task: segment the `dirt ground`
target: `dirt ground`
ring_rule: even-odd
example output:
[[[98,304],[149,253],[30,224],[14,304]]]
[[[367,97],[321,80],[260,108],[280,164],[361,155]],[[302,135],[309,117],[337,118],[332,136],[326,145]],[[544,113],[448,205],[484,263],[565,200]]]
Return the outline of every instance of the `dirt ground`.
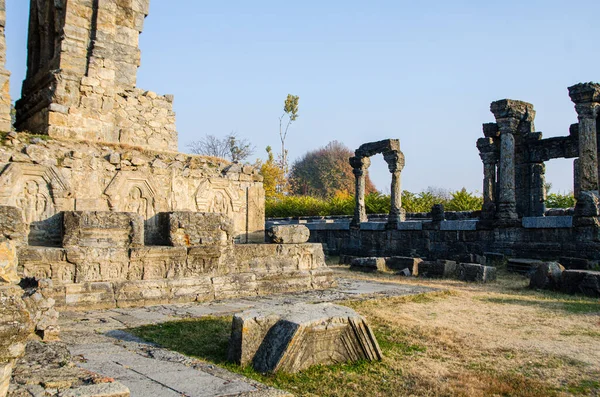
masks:
[[[469,284],[452,280],[437,280],[402,277],[376,273],[364,274],[350,271],[345,266],[332,266],[343,276],[414,284],[438,288],[442,291],[432,295],[344,303],[353,307],[368,318],[383,336],[389,328],[390,339],[400,341],[409,347],[401,357],[390,353],[386,358],[388,366],[395,367],[400,361],[403,377],[415,383],[402,390],[410,395],[529,395],[533,396],[556,395],[600,395],[600,301],[588,298],[576,297],[550,292],[529,290],[526,277],[500,272],[498,281],[490,284]]]

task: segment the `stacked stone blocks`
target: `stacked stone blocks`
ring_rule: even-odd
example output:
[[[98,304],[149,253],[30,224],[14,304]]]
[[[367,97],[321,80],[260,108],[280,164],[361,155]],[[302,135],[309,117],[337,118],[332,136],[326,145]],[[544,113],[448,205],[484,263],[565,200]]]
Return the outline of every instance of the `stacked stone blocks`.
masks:
[[[22,97],[17,104],[17,128],[57,138],[121,143],[152,148],[156,150],[177,150],[177,134],[175,128],[175,115],[172,108],[173,96],[163,96],[136,88],[137,69],[140,65],[139,35],[149,8],[149,0],[124,2],[114,0],[95,2],[83,0],[61,0],[50,3],[44,0],[31,0],[31,8],[28,47],[28,71],[23,87]]]

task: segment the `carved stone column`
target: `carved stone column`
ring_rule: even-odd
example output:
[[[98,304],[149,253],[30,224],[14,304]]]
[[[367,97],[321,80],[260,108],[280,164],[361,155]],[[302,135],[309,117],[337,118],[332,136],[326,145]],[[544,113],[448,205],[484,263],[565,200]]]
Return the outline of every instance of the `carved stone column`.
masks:
[[[483,202],[484,206],[487,204],[494,203],[496,199],[496,176],[497,174],[496,169],[498,161],[497,145],[495,143],[493,138],[488,137],[478,139],[477,144],[480,153],[479,154],[483,164],[484,177],[483,180]]]
[[[575,108],[578,114],[579,126],[579,154],[578,169],[576,173],[578,180],[576,184],[579,188],[575,215],[579,217],[597,217],[600,213],[598,206],[599,196],[598,190],[599,190],[597,126],[597,120],[600,109],[600,85],[593,83],[584,83],[569,87],[569,94],[572,100],[575,104]]]
[[[356,228],[360,228],[360,223],[368,221],[365,203],[365,173],[371,163],[370,159],[367,157],[350,157],[350,165],[352,166],[355,177],[355,206],[354,217],[351,223],[351,227]]]
[[[511,223],[519,219],[516,206],[516,180],[515,176],[516,168],[516,161],[515,154],[516,144],[515,135],[526,132],[531,129],[533,118],[535,113],[531,104],[520,101],[505,99],[492,103],[490,108],[496,119],[500,136],[500,150],[496,218],[502,221]]]
[[[391,188],[391,205],[386,228],[391,229],[397,229],[400,222],[404,220],[404,215],[401,204],[401,172],[404,167],[405,163],[404,155],[400,152],[393,151],[383,153],[384,158],[388,165],[388,168],[392,175]]]
[[[579,197],[580,191],[581,191],[580,186],[579,165],[579,159],[575,159],[573,163],[573,182],[574,180],[573,190],[574,196],[575,198]]]

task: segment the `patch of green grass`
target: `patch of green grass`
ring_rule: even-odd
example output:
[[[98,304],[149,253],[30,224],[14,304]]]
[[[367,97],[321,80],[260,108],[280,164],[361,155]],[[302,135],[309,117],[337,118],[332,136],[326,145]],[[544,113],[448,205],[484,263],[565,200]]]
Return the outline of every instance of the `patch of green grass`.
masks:
[[[581,314],[600,313],[600,301],[595,301],[591,299],[580,298],[570,299],[567,298],[555,299],[542,298],[538,299],[527,299],[508,297],[480,297],[479,299],[483,301],[500,304],[504,304],[528,306],[535,306],[550,310],[562,310],[572,314]]]
[[[146,326],[130,330],[135,335],[169,349],[216,364],[230,371],[247,377],[276,388],[288,391],[299,396],[358,396],[362,395],[375,396],[408,395],[456,395],[448,387],[447,380],[434,382],[414,373],[405,373],[406,363],[424,355],[432,355],[425,346],[409,341],[409,330],[383,323],[374,319],[371,325],[385,358],[379,362],[360,361],[353,363],[330,365],[317,365],[295,374],[278,373],[274,374],[262,374],[257,372],[250,366],[244,367],[227,362],[228,341],[231,328],[231,317],[205,317],[199,319]],[[452,381],[467,384],[473,379],[485,378],[483,391],[488,395],[523,395],[539,397],[556,395],[555,391],[546,384],[517,374],[498,372],[493,366],[475,363],[465,365]],[[418,302],[429,300],[422,297],[414,298]],[[378,303],[388,305],[388,300],[382,300]],[[374,302],[362,302],[363,305],[370,305]],[[529,390],[524,394],[519,390]],[[401,298],[389,298],[393,300]]]
[[[594,338],[600,338],[600,331],[595,331],[583,329],[578,329],[576,330],[562,331],[561,330],[560,335],[565,336],[588,336]]]
[[[189,356],[193,356],[201,359],[219,364],[227,363],[227,356],[228,342],[231,330],[232,317],[204,317],[198,320],[161,323],[163,324],[144,326],[129,331],[139,337],[156,343],[167,348]]]
[[[596,395],[600,394],[600,381],[596,380],[583,380],[576,384],[572,384],[566,387],[566,391],[573,394],[578,395]]]

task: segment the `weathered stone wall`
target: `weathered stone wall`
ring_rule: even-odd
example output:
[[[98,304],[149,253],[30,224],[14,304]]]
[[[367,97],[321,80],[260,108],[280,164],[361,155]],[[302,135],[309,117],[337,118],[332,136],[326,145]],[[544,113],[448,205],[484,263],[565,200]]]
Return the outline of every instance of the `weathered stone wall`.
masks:
[[[28,67],[26,79],[23,84],[22,97],[17,103],[17,129],[40,134],[47,134],[55,138],[121,143],[152,148],[156,150],[177,150],[177,134],[175,128],[175,117],[172,107],[173,97],[159,95],[136,88],[136,76],[140,61],[139,38],[149,7],[149,0],[124,1],[110,0],[97,1],[83,0],[31,0],[28,47]]]
[[[58,246],[62,243],[62,211],[109,211],[138,213],[145,220],[145,243],[164,245],[167,238],[161,230],[166,230],[161,223],[160,213],[175,211],[210,212],[224,214],[233,224],[232,238],[241,243],[264,241],[264,193],[261,176],[252,167],[229,163],[220,160],[174,153],[156,152],[117,145],[105,145],[86,142],[33,139],[25,134],[18,134],[17,139],[7,140],[0,148],[0,205],[14,206],[23,210],[26,223],[31,225],[29,240],[31,244]]]
[[[9,131],[12,129],[11,114],[11,101],[9,89],[10,89],[10,72],[5,68],[6,62],[6,42],[5,35],[6,17],[5,0],[0,0],[0,131]]]
[[[203,301],[238,296],[251,296],[272,293],[331,287],[333,283],[332,273],[325,265],[323,250],[321,244],[232,244],[230,221],[224,215],[181,212],[167,213],[171,246],[141,246],[140,239],[139,215],[130,213],[85,211],[64,213],[64,247],[53,248],[32,246],[20,247],[18,274],[22,277],[53,280],[43,291],[57,301],[58,306],[76,308],[98,308],[147,305],[174,302]]]
[[[29,247],[20,254],[20,271],[23,276],[40,278],[51,277],[54,283],[44,292],[56,300],[57,306],[77,309],[137,306],[182,302],[205,301],[243,296],[255,296],[274,293],[327,288],[334,285],[331,270],[327,268],[323,259],[321,244],[286,245],[264,244],[233,245],[228,251],[205,246],[185,247],[152,247],[112,249],[106,248],[61,248]]]
[[[582,258],[587,263],[600,263],[600,229],[591,225],[574,227],[572,216],[549,216],[545,217],[523,218],[521,226],[501,228],[480,229],[481,221],[469,220],[433,222],[429,220],[401,222],[401,230],[385,230],[385,222],[376,222],[362,223],[362,230],[354,230],[350,228],[348,219],[331,223],[306,223],[311,233],[310,242],[324,244],[325,252],[330,255],[347,255],[365,257],[406,256],[421,257],[429,259],[453,259],[463,261],[465,256],[473,254],[482,255],[487,252],[501,253],[509,257],[557,260],[565,257]]]

